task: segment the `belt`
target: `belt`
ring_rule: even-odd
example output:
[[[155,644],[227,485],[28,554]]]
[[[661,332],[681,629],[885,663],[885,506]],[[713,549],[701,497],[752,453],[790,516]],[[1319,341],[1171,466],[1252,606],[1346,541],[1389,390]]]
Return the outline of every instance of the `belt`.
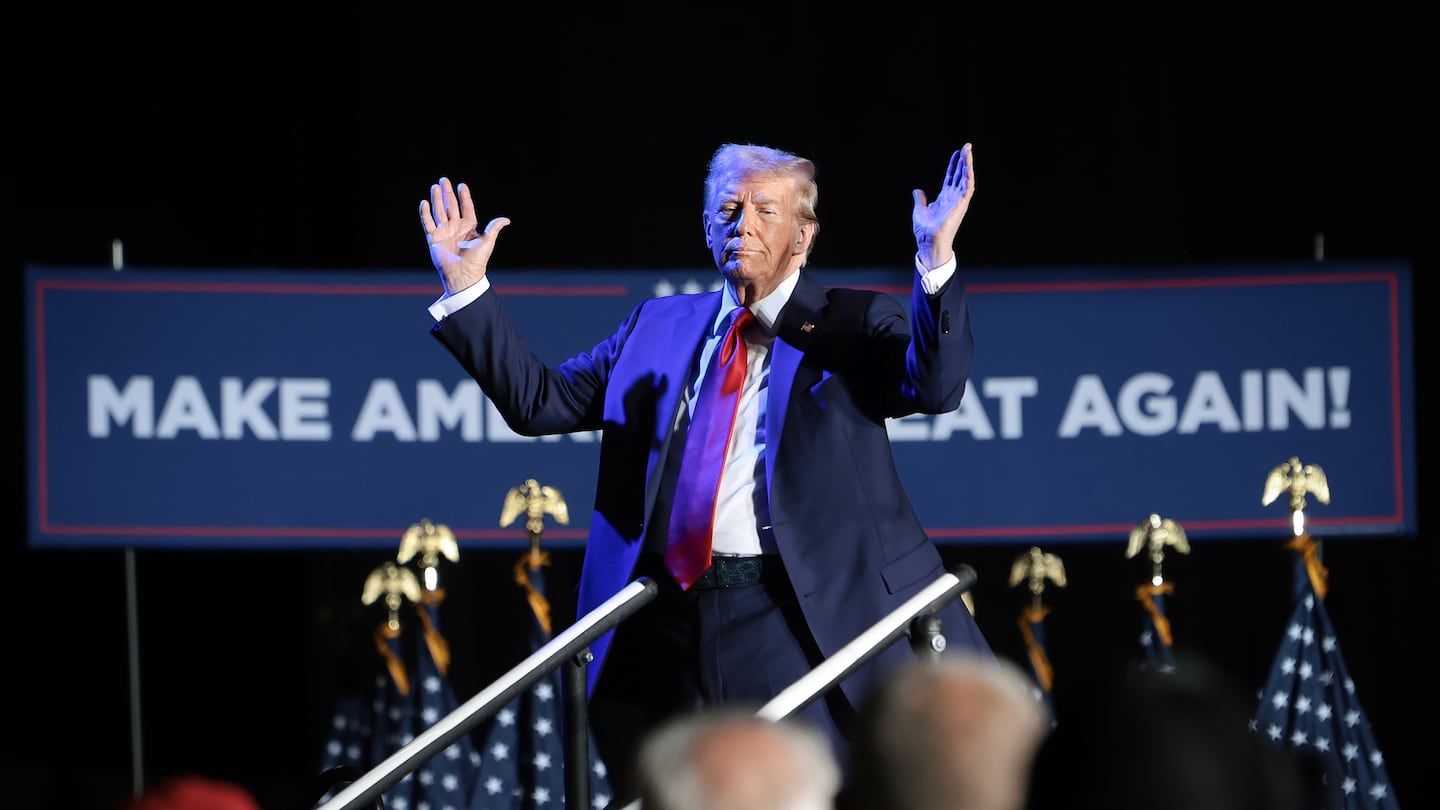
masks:
[[[717,555],[712,557],[712,563],[691,586],[691,590],[736,588],[760,584],[783,576],[783,568],[779,555],[739,555],[723,556]]]

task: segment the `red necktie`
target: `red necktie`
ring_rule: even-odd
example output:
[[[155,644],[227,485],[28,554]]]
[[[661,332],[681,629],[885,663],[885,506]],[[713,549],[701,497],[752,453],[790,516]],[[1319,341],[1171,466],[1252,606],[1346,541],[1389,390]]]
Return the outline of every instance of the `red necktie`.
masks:
[[[713,356],[697,393],[688,430],[672,505],[665,558],[666,567],[682,588],[688,588],[710,566],[714,516],[722,467],[725,463],[746,374],[747,349],[740,333],[755,318],[747,308],[740,307],[732,311],[730,325]]]

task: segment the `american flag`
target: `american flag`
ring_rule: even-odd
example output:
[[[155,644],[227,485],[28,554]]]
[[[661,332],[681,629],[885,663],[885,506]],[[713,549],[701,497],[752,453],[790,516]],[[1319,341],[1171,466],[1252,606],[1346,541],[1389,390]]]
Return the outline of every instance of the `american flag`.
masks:
[[[1299,536],[1288,545],[1296,551],[1294,575],[1294,610],[1274,659],[1252,727],[1275,744],[1323,762],[1327,793],[1341,801],[1345,810],[1399,810],[1400,805],[1389,780],[1382,755],[1357,696],[1324,602],[1326,572],[1314,555],[1314,543],[1308,535]]]
[[[1164,597],[1174,592],[1173,583],[1167,582],[1160,585],[1142,584],[1136,588],[1136,598],[1144,608],[1139,641],[1141,655],[1140,666],[1157,672],[1170,673],[1176,669],[1171,626],[1165,611]]]
[[[482,759],[469,810],[557,810],[566,806],[564,714],[561,698],[563,694],[562,671],[556,668],[500,711],[492,721],[479,753]],[[528,622],[531,651],[544,646],[551,638],[549,609],[542,568],[549,565],[549,555],[537,549],[524,554],[515,565],[515,580],[526,593],[533,621]],[[589,778],[590,807],[599,810],[609,805],[612,796],[605,768],[590,739]]]
[[[414,740],[416,736],[459,707],[446,673],[449,661],[448,646],[439,631],[438,608],[442,596],[427,598],[424,605],[415,605],[418,620],[412,624],[419,632],[408,634],[383,622],[374,633],[376,648],[385,666],[377,673],[368,703],[360,696],[345,696],[338,702],[322,763],[322,772],[338,766],[349,766],[359,773],[365,773]],[[387,810],[466,810],[475,776],[480,766],[480,755],[468,738],[462,738],[406,775],[382,795]],[[324,798],[330,799],[338,788]]]

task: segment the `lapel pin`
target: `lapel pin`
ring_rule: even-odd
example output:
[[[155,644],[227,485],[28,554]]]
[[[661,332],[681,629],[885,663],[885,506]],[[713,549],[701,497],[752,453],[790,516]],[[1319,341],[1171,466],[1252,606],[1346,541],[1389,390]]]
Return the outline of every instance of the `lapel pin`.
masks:
[[[814,326],[813,322],[806,321],[802,323],[801,328],[802,332],[808,333],[814,330]]]

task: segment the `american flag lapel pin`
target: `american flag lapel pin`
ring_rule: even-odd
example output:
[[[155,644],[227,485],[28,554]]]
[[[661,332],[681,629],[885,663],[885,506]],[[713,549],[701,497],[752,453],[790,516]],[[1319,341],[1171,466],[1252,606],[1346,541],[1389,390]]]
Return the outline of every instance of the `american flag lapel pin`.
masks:
[[[804,321],[801,326],[802,332],[808,333],[814,330],[814,326],[813,322],[808,321]]]

